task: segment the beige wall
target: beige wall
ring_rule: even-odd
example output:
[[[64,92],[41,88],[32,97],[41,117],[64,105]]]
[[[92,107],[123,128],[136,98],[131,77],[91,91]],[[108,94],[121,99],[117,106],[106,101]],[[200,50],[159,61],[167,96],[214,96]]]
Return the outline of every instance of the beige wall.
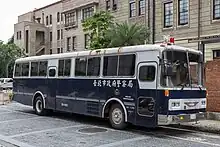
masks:
[[[42,20],[46,21],[46,16],[53,15],[53,24],[46,27],[53,33],[53,38],[52,45],[53,53],[57,53],[57,49],[62,47],[65,53],[67,46],[67,37],[71,37],[76,36],[77,43],[76,48],[78,50],[84,50],[85,48],[84,44],[85,42],[84,34],[81,22],[82,14],[82,9],[88,6],[95,5],[96,11],[102,10],[106,10],[106,0],[64,0],[63,1],[34,11],[34,13],[32,12],[27,13],[18,17],[18,24],[15,27],[15,35],[17,30],[23,30],[22,26],[19,22],[28,21],[32,21],[33,16],[34,14],[36,18],[41,17],[41,23],[43,23]],[[196,49],[198,49],[198,42],[195,41],[190,44],[187,39],[198,38],[198,0],[189,0],[189,24],[182,26],[178,26],[178,0],[155,0],[156,4],[155,17],[155,39],[156,43],[163,41],[163,35],[170,35],[176,38],[175,44]],[[148,10],[148,0],[146,0],[146,15],[138,16],[138,0],[136,0],[136,16],[131,18],[129,16],[129,0],[118,0],[116,11],[112,9],[112,0],[111,1],[111,7],[110,11],[115,18],[115,22],[121,22],[128,21],[129,23],[133,23],[137,22],[148,26],[148,22],[150,24],[149,28],[152,33],[153,12],[152,5],[152,1],[150,1],[150,10]],[[200,0],[201,8],[201,23],[200,21],[201,27],[201,37],[208,36],[216,35],[220,34],[220,20],[212,20],[213,16],[212,15],[212,0]],[[65,29],[64,25],[64,21],[60,23],[57,23],[57,12],[61,12],[65,13],[69,11],[77,11],[77,27],[69,29]],[[173,1],[173,26],[170,28],[164,28],[164,3],[169,1]],[[211,44],[206,44],[205,56],[207,61],[212,59],[212,49],[220,49],[220,43]],[[63,29],[63,40],[57,40],[57,30]],[[15,38],[15,42],[24,48],[23,33],[22,34],[22,40],[16,40],[16,35]],[[44,19],[42,19],[42,13],[44,13]],[[150,22],[147,21],[150,20]]]

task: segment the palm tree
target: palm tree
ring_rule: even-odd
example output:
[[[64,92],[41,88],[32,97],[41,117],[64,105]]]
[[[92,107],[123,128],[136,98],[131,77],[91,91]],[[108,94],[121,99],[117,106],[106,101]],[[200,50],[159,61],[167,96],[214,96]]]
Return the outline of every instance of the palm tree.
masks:
[[[150,34],[148,28],[145,27],[145,26],[137,24],[138,23],[133,24],[129,24],[126,22],[120,24],[118,23],[117,23],[110,27],[111,28],[107,31],[106,36],[109,39],[110,43],[109,42],[109,47],[113,47],[128,46],[139,45],[144,44],[146,40],[148,40]]]

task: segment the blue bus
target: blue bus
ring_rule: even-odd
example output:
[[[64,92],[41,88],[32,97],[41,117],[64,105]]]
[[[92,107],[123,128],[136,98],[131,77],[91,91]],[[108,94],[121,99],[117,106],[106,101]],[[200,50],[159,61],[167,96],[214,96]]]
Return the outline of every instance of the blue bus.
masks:
[[[206,109],[206,89],[203,85],[203,56],[202,52],[196,50],[170,44],[149,44],[147,45],[142,45],[103,49],[88,51],[84,51],[47,55],[28,57],[17,59],[14,66],[13,83],[13,100],[25,105],[33,106],[33,108],[38,115],[45,115],[49,111],[59,111],[92,116],[108,119],[112,127],[116,129],[124,129],[129,123],[134,125],[147,127],[151,128],[166,124],[194,121],[204,118]]]

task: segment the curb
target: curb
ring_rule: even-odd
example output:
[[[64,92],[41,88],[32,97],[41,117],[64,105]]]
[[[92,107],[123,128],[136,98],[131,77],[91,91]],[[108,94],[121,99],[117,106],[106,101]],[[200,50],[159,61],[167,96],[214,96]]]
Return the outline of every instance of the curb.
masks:
[[[215,120],[220,121],[220,113],[218,112],[206,112],[207,116],[207,119],[210,120]]]

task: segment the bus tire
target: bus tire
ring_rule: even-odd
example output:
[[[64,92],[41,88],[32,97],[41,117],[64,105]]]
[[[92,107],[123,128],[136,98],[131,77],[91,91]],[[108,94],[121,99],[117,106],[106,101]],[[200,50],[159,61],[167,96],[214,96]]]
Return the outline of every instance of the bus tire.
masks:
[[[116,129],[122,129],[126,128],[127,125],[125,121],[125,114],[123,109],[121,105],[119,104],[113,104],[110,109],[109,114],[109,120],[112,127]]]
[[[34,104],[34,109],[36,114],[42,116],[47,114],[47,110],[45,108],[44,110],[44,105],[43,98],[40,96],[39,96],[35,99]]]

